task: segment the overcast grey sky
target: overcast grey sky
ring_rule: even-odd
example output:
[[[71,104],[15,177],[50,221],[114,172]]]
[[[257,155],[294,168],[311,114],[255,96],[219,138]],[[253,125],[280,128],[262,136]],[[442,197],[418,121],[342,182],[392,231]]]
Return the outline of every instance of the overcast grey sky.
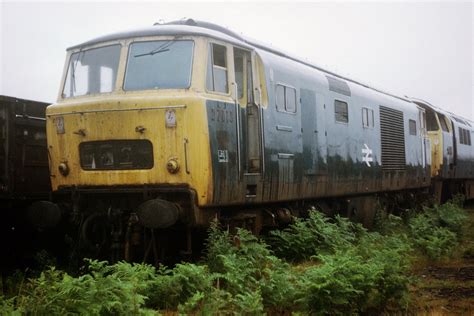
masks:
[[[150,26],[161,19],[167,21],[187,17],[217,23],[243,34],[272,45],[334,71],[396,94],[421,98],[441,107],[474,120],[473,21],[473,2],[367,2],[309,2],[250,2],[244,3],[224,2],[220,3],[133,2],[124,3],[112,2],[97,3],[91,2],[74,3],[64,2],[5,2],[0,0],[1,25],[0,76],[0,94],[51,102],[56,100],[65,59],[66,47],[109,33],[133,28]]]

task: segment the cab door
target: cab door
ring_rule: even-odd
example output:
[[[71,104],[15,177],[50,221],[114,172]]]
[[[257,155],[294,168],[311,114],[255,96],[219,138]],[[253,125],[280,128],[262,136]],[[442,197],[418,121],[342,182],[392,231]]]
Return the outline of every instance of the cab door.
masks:
[[[441,128],[441,142],[442,146],[441,150],[442,160],[442,170],[440,174],[441,176],[446,178],[453,177],[456,168],[457,158],[457,152],[456,135],[454,127],[454,123],[449,119],[449,117],[440,113],[437,113],[437,117]]]
[[[210,144],[212,156],[213,192],[213,204],[220,205],[238,202],[242,201],[241,184],[241,167],[242,163],[241,150],[241,140],[240,123],[239,118],[241,114],[241,108],[237,102],[234,95],[236,86],[234,82],[233,67],[233,49],[231,45],[220,42],[210,41],[208,48],[206,82],[206,90],[209,94],[209,98],[206,102],[208,117]]]
[[[241,177],[246,199],[254,200],[258,197],[261,190],[261,175],[263,166],[262,155],[262,118],[261,107],[255,102],[254,91],[253,59],[250,51],[245,50],[238,48],[234,48],[235,97],[239,110],[239,114],[237,127],[238,131],[237,135],[238,149],[240,159],[239,164],[239,176]]]
[[[308,89],[300,89],[301,107],[301,120],[303,135],[303,168],[305,176],[327,175],[327,168],[326,159],[327,155],[326,124],[326,117],[324,100],[324,96]]]
[[[423,169],[427,167],[425,166],[430,165],[430,164],[428,160],[430,155],[429,154],[429,146],[428,148],[427,144],[429,141],[426,131],[426,116],[424,108],[418,107],[419,124],[420,128],[420,132],[422,143],[422,148],[421,152],[422,156],[422,161],[421,161]]]

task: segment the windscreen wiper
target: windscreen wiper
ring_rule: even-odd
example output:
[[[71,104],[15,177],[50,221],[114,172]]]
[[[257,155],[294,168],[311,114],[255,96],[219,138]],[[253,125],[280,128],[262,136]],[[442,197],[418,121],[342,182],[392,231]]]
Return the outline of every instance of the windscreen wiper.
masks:
[[[154,49],[149,52],[141,54],[134,55],[134,57],[140,57],[149,55],[153,56],[153,55],[168,51],[171,50],[168,48],[176,42],[174,40],[170,40],[161,45],[157,48]]]
[[[134,57],[140,57],[150,55],[152,56],[156,54],[164,52],[169,51],[169,49],[164,49],[156,50],[157,49],[153,50],[147,53],[142,54],[134,55]]]

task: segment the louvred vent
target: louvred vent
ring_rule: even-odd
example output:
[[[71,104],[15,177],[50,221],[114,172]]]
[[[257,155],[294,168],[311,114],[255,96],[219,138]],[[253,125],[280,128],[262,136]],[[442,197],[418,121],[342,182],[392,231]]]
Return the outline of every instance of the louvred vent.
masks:
[[[381,151],[382,169],[388,171],[405,170],[406,163],[405,154],[404,119],[403,112],[389,108],[384,106],[380,106],[380,117],[381,139]]]

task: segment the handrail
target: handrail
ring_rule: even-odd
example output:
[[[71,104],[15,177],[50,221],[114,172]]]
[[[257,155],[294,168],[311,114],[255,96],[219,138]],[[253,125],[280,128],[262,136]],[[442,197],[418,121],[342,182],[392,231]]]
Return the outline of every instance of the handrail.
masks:
[[[234,82],[235,92],[236,122],[237,146],[237,150],[238,170],[238,176],[240,180],[241,172],[241,145],[240,132],[241,128],[240,119],[240,106],[238,100],[238,87],[237,83]]]
[[[175,105],[171,106],[152,107],[142,108],[132,108],[120,109],[98,110],[91,110],[77,111],[65,112],[61,113],[47,114],[48,117],[64,115],[77,114],[95,113],[108,112],[115,112],[136,111],[144,111],[153,110],[174,109],[185,108],[188,106],[184,105]]]

